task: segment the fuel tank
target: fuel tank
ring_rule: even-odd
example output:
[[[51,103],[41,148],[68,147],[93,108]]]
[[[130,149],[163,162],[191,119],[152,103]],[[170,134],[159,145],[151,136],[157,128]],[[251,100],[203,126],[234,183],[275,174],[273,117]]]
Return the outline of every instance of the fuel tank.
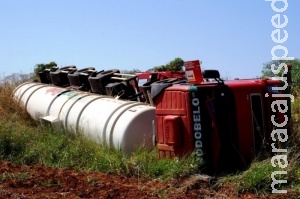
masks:
[[[138,147],[142,145],[148,148],[154,147],[155,125],[155,108],[144,103],[115,99],[109,96],[102,95],[49,85],[36,82],[27,82],[18,86],[14,91],[14,97],[27,111],[33,119],[56,126],[62,127],[65,131],[75,133],[81,133],[91,138],[97,142],[106,144],[110,147],[120,150],[125,153],[132,153]]]

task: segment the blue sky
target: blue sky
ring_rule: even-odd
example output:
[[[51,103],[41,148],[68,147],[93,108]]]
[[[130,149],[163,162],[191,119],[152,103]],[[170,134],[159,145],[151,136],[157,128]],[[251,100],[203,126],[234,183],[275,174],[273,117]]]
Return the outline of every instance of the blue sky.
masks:
[[[275,29],[271,23],[271,17],[277,13],[271,9],[271,3],[263,0],[229,0],[225,1],[209,0],[114,0],[30,0],[26,1],[8,0],[0,0],[0,76],[15,73],[32,73],[36,64],[54,61],[60,66],[75,65],[79,68],[92,66],[99,70],[117,68],[121,70],[139,69],[144,71],[155,66],[165,64],[178,56],[186,61],[198,59],[202,61],[202,69],[218,69],[223,77],[236,78],[259,77],[264,62],[272,60],[271,49],[277,44],[272,41],[271,34]],[[289,55],[300,59],[299,48],[300,44],[299,35],[300,25],[299,0],[288,0],[289,5],[287,10],[281,14],[286,14],[289,20],[288,24],[284,29],[288,31],[288,40],[283,44],[289,51]],[[278,2],[276,6],[281,7],[284,5]]]

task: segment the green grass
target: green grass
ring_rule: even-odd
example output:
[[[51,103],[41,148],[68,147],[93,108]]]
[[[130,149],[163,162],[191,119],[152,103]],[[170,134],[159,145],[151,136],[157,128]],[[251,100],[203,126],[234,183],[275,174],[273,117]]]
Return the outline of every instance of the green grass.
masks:
[[[275,171],[283,171],[283,170],[287,171],[287,175],[281,175],[276,176],[276,179],[281,180],[287,180],[287,183],[282,183],[275,187],[279,190],[297,190],[300,194],[300,169],[299,160],[297,162],[290,157],[291,160],[288,167],[284,169],[281,169],[277,167],[273,167],[271,164],[271,159],[260,161],[254,162],[249,169],[243,172],[233,175],[222,178],[218,181],[218,185],[234,184],[237,190],[242,193],[249,191],[256,193],[272,193],[271,183],[272,184],[271,174]]]
[[[99,171],[118,174],[135,175],[142,175],[150,177],[160,178],[164,179],[185,173],[192,173],[196,171],[196,165],[193,156],[188,157],[184,159],[168,159],[158,160],[156,149],[148,150],[141,148],[131,155],[125,155],[118,150],[115,150],[103,145],[98,144],[80,135],[76,136],[59,131],[51,131],[51,129],[45,128],[38,126],[28,126],[14,123],[13,121],[5,121],[1,120],[0,125],[0,158],[6,160],[21,164],[32,164],[41,163],[50,166],[60,168],[72,168],[77,170],[94,171]]]

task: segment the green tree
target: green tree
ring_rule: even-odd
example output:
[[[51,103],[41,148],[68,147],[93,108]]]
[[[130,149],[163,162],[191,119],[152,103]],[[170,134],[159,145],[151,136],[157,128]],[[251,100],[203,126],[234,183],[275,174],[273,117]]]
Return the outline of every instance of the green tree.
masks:
[[[39,76],[39,72],[41,72],[45,70],[45,69],[49,69],[58,65],[54,62],[51,62],[47,64],[42,63],[38,64],[35,65],[34,69],[34,73],[35,75],[33,79],[36,81],[39,81],[40,80]]]
[[[278,77],[283,75],[284,69],[279,70],[279,72],[280,73],[276,74],[272,71],[272,66],[274,63],[274,68],[273,70],[275,70],[279,69],[280,64],[284,63],[287,64],[291,64],[292,66],[292,80],[294,84],[298,86],[300,83],[300,60],[298,59],[294,59],[296,60],[288,60],[290,61],[282,60],[273,60],[269,62],[263,64],[262,75],[262,77]]]
[[[182,66],[184,65],[184,61],[180,58],[176,57],[178,58],[176,58],[165,65],[157,66],[153,68],[155,72],[156,71],[182,71]]]
[[[36,64],[34,68],[34,72],[38,77],[38,73],[44,71],[45,69],[49,69],[55,66],[56,66],[58,65],[54,62],[51,62],[47,64],[42,63],[40,64]]]

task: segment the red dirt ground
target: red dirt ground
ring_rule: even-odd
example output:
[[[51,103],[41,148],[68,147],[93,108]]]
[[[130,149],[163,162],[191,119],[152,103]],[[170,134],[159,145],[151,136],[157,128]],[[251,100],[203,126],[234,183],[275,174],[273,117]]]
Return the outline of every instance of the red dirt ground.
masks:
[[[251,198],[299,198],[298,194],[290,191],[286,194],[258,195],[251,193],[238,194],[232,187],[220,188],[218,191],[210,187],[208,182],[201,180],[196,176],[192,176],[187,178],[177,179],[173,179],[166,182],[150,179],[141,179],[137,177],[129,177],[118,175],[113,175],[97,172],[78,172],[73,170],[63,169],[56,169],[47,167],[43,165],[35,165],[31,166],[23,165],[17,165],[4,161],[0,161],[0,198],[63,198],[126,198],[165,198],[169,199],[178,198]]]

